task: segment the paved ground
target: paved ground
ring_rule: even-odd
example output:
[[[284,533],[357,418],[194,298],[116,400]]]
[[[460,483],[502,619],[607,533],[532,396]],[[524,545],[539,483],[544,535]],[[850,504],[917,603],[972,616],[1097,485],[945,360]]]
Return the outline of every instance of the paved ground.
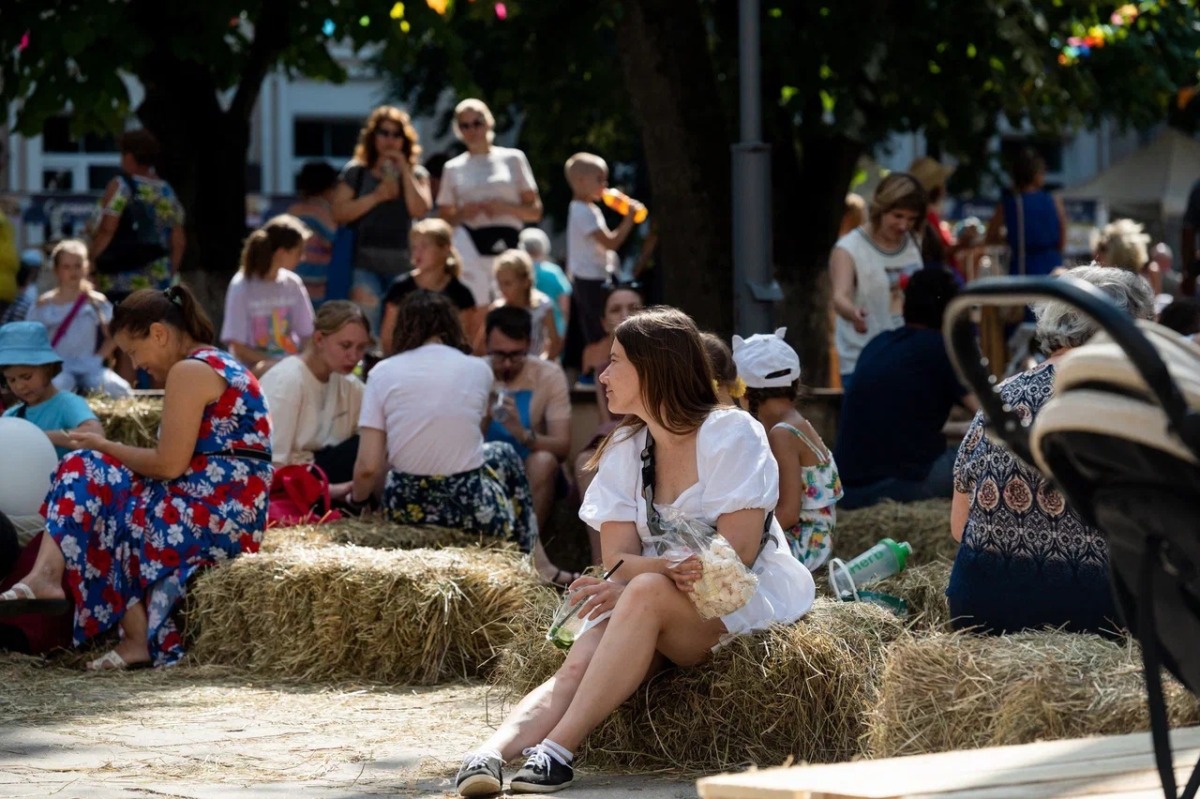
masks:
[[[412,689],[374,686],[314,686],[262,682],[225,670],[186,668],[93,676],[13,656],[0,656],[0,796],[111,799],[131,797],[186,797],[190,799],[251,799],[282,798],[347,799],[360,796],[451,797],[451,778],[460,754],[497,720],[496,698],[483,685]],[[634,796],[638,799],[684,799],[696,796],[693,781],[679,776],[581,773],[579,784],[565,795],[579,799]]]

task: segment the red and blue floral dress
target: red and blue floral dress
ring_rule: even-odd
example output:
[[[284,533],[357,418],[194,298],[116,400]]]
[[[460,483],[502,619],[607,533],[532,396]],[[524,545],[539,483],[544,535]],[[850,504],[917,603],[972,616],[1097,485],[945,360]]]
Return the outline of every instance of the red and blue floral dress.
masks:
[[[200,569],[258,549],[267,523],[268,494],[272,476],[269,413],[257,380],[228,353],[204,346],[187,356],[211,366],[228,384],[219,398],[205,407],[192,460],[183,475],[168,481],[148,478],[133,472],[116,458],[89,450],[73,451],[60,462],[44,507],[48,530],[63,552],[69,589],[76,605],[73,638],[76,646],[113,628],[133,603],[142,601],[147,612],[149,649],[154,666],[176,663],[183,655],[182,640],[170,615],[184,594],[189,579]]]

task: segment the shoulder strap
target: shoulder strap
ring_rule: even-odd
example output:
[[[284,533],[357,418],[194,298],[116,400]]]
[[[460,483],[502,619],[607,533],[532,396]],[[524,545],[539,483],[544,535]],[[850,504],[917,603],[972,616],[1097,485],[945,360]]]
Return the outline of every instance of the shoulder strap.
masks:
[[[75,301],[69,310],[67,315],[57,329],[51,341],[51,347],[54,348],[62,339],[76,317],[83,304],[90,299],[87,291],[85,289]]]
[[[829,459],[828,453],[824,451],[799,428],[785,422],[780,422],[775,427],[782,427],[786,429],[802,441],[808,448],[824,462]]]

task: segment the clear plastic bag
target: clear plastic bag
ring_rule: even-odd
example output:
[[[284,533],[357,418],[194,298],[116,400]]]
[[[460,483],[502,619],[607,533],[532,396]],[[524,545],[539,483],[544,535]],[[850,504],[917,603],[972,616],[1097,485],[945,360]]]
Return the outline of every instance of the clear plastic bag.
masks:
[[[747,604],[757,591],[759,578],[743,563],[730,543],[712,527],[699,521],[686,518],[676,511],[670,509],[659,517],[658,534],[648,540],[654,544],[659,555],[673,563],[679,563],[693,555],[698,556],[702,569],[701,577],[693,585],[693,590],[689,595],[700,616],[705,619],[712,619],[732,613]]]

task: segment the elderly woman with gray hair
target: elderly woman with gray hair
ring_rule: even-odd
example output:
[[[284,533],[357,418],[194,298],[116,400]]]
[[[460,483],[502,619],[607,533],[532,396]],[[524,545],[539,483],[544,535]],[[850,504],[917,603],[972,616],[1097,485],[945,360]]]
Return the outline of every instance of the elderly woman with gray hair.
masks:
[[[1042,475],[984,436],[984,417],[979,412],[968,429],[955,462],[951,533],[961,543],[950,577],[947,593],[954,628],[997,634],[1046,627],[1059,627],[1078,632],[1112,632],[1119,628],[1107,578],[1108,550],[1100,531],[1088,526],[1067,504],[1063,496]],[[1001,396],[1029,423],[1053,394],[1056,364],[1070,350],[1087,342],[1099,330],[1091,319],[1061,302],[1048,302],[1035,307],[1037,337],[1048,360],[1000,384]],[[1066,275],[1093,284],[1134,319],[1153,319],[1155,302],[1147,282],[1134,272],[1092,265],[1073,268]]]

